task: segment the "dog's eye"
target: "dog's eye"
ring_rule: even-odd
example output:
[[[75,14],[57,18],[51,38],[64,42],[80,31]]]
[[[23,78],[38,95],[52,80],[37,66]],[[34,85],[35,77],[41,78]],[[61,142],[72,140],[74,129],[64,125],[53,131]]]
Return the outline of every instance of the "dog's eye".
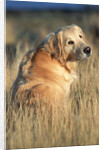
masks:
[[[73,45],[74,43],[74,41],[68,41],[68,44]]]
[[[82,38],[82,35],[79,35],[80,38]]]

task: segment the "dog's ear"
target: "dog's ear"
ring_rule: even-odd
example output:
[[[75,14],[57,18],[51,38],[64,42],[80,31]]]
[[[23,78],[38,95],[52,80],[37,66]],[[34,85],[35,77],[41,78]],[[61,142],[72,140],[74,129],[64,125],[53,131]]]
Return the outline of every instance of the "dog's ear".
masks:
[[[53,43],[54,49],[56,53],[58,56],[57,55],[58,60],[60,60],[62,56],[63,48],[63,32],[59,30],[55,33],[55,38],[53,39]]]
[[[63,44],[62,39],[62,32],[60,31],[55,32],[57,33],[50,33],[48,36],[47,35],[45,39],[38,48],[42,50],[47,52],[48,53],[53,57],[51,58],[57,58],[55,59],[60,60],[62,55]]]
[[[38,49],[40,49],[47,52],[47,53],[51,54],[52,52],[52,47],[53,49],[52,45],[53,47],[52,42],[55,36],[55,33],[51,33],[49,34],[48,34],[44,40],[38,47]]]

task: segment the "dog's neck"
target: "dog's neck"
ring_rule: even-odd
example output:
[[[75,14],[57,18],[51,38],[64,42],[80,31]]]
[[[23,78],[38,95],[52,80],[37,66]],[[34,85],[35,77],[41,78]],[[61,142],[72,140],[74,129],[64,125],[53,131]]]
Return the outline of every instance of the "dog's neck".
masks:
[[[64,58],[61,56],[55,56],[57,55],[53,52],[57,51],[53,46],[51,50],[50,47],[47,45],[46,45],[45,49],[43,46],[41,49],[41,46],[37,49],[39,53],[43,52],[43,54],[45,54],[49,56],[50,55],[52,59],[54,59],[58,61],[63,67],[65,67],[66,70],[70,73],[74,72],[75,75],[76,69],[76,62],[74,61],[66,61],[65,58]],[[46,47],[48,46],[48,48]]]
[[[66,61],[66,66],[69,71],[73,71],[76,72],[76,62],[74,62],[68,61],[67,63]]]
[[[65,65],[67,70],[70,72],[73,78],[74,79],[78,79],[78,76],[76,74],[76,62],[73,62],[69,61],[65,63],[67,64]]]
[[[76,74],[76,62],[68,61],[66,62],[62,60],[63,59],[58,60],[54,57],[53,57],[48,53],[44,51],[40,51],[42,50],[38,51],[37,55],[38,55],[40,59],[39,60],[41,65],[42,62],[43,65],[41,66],[47,66],[49,64],[53,65],[54,67],[51,69],[55,70],[55,66],[57,66],[58,65],[59,67],[58,63],[63,67],[61,68],[65,67],[63,68],[67,71],[64,71],[68,73],[69,71],[69,73],[72,77],[74,79],[78,78]],[[68,80],[67,77],[66,80]],[[48,66],[47,68],[49,68]]]
[[[68,72],[74,74],[72,73],[76,74],[76,62],[74,61],[67,61],[67,62],[62,58],[60,58],[59,61],[61,65],[65,67]]]

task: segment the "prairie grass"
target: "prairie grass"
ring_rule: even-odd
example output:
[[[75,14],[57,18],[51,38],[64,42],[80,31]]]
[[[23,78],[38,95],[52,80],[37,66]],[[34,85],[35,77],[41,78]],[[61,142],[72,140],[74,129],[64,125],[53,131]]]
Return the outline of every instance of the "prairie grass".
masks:
[[[66,13],[66,18],[64,13],[60,14],[61,12],[56,14],[56,18],[54,16],[51,12],[47,15],[46,11],[44,14],[38,14],[34,13],[35,21],[32,19],[30,19],[30,15],[31,15],[33,19],[33,14],[28,15],[26,20],[25,13],[19,18],[17,14],[16,20],[11,14],[7,14],[7,33],[6,70],[6,149],[28,148],[45,147],[67,146],[90,145],[95,145],[99,144],[99,61],[98,40],[96,36],[96,26],[94,31],[90,29],[96,25],[98,28],[98,22],[97,22],[92,25],[91,22],[92,18],[98,21],[98,14],[92,13],[90,17],[88,14],[79,14],[80,19],[80,23],[85,30],[85,35],[87,35],[88,41],[92,48],[93,52],[92,56],[87,60],[82,61],[78,63],[77,72],[79,79],[74,82],[71,87],[69,98],[64,104],[61,108],[57,107],[53,104],[52,111],[50,107],[47,108],[42,102],[37,102],[33,105],[27,106],[23,108],[21,107],[17,110],[15,110],[15,106],[12,105],[10,99],[10,89],[17,75],[18,71],[19,64],[24,54],[30,49],[34,48],[37,44],[38,38],[43,39],[44,35],[48,33],[51,30],[55,31],[57,26],[61,26],[66,25],[71,23],[75,23],[79,25],[78,18],[78,14],[69,14],[70,18],[70,21]],[[51,17],[50,22],[48,19],[47,23],[42,26],[45,28],[44,32],[42,28],[41,28],[42,20],[43,22],[42,16],[46,19],[45,17]],[[18,34],[14,29],[14,25],[18,22],[20,22],[16,25],[21,27],[18,30]],[[23,27],[27,29],[28,29],[28,34],[27,32],[21,33]],[[31,21],[31,25],[26,24],[26,26],[23,25],[29,20]],[[51,24],[51,21],[56,19],[57,23]],[[14,34],[14,39],[10,32],[10,28]],[[34,36],[32,38],[29,33],[34,32]],[[34,25],[39,31],[35,32]],[[18,36],[19,33],[24,35],[21,37]],[[86,28],[86,25],[89,20],[89,24]],[[11,24],[13,28],[9,27],[9,24]],[[22,19],[24,16],[24,22]],[[58,17],[59,23],[57,20]]]

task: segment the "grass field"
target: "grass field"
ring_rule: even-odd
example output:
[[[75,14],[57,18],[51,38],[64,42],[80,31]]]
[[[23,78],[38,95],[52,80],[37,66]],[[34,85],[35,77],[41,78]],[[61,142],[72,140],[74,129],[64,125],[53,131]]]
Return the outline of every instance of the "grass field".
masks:
[[[6,24],[6,75],[6,136],[6,149],[21,148],[30,148],[43,147],[66,146],[89,145],[94,145],[99,144],[99,39],[98,35],[99,27],[99,18],[98,13],[94,12],[85,13],[63,12],[45,12],[33,12],[7,13]],[[18,71],[19,64],[23,56],[27,51],[36,47],[44,38],[49,32],[55,31],[62,26],[70,25],[71,24],[76,24],[80,26],[83,30],[86,36],[86,39],[92,48],[93,53],[91,57],[87,60],[78,63],[77,72],[79,79],[72,84],[70,93],[69,100],[64,104],[63,109],[57,109],[57,107],[53,106],[52,114],[50,114],[50,108],[46,108],[44,104],[37,103],[31,106],[25,107],[24,110],[21,106],[19,110],[15,111],[14,106],[11,105],[10,96],[10,89],[17,75]]]

